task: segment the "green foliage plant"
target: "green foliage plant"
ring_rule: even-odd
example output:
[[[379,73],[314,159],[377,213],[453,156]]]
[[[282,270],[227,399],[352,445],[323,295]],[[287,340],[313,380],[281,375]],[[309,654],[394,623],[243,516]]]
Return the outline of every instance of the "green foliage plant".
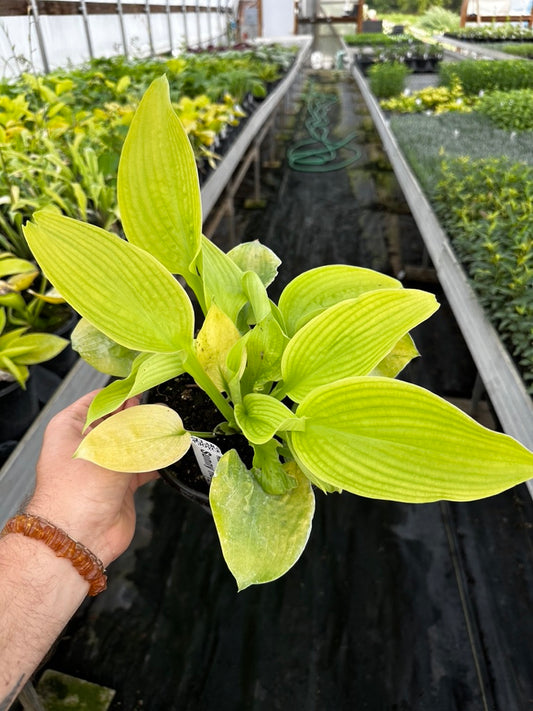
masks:
[[[405,80],[410,72],[408,68],[401,62],[394,61],[375,64],[371,66],[368,72],[370,87],[375,96],[381,99],[392,97],[401,94],[405,85]]]
[[[281,263],[269,249],[257,242],[242,243],[226,254],[202,235],[201,201],[194,155],[170,101],[165,77],[155,80],[141,101],[124,144],[118,172],[118,199],[126,240],[97,227],[43,210],[23,230],[34,256],[53,285],[82,317],[77,347],[82,354],[108,352],[106,371],[120,376],[97,395],[88,413],[87,426],[104,417],[84,438],[76,455],[113,469],[131,472],[164,468],[188,451],[193,433],[185,430],[178,412],[159,404],[142,404],[111,415],[122,402],[186,371],[220,410],[219,432],[243,434],[255,452],[250,470],[233,448],[222,455],[211,482],[209,500],[225,559],[240,589],[280,577],[296,562],[305,546],[312,526],[315,489],[331,492],[344,490],[367,497],[419,503],[441,499],[468,500],[493,495],[529,478],[533,472],[533,454],[509,436],[489,431],[450,404],[426,390],[394,378],[417,353],[408,331],[431,315],[438,306],[432,294],[404,288],[397,280],[367,269],[336,263],[301,273],[285,287],[276,305],[267,293]],[[174,275],[179,275],[193,292],[203,316],[195,323],[192,301]]]
[[[522,43],[516,43],[504,44],[497,46],[498,50],[514,56],[529,59],[533,59],[533,42],[524,42]]]
[[[21,388],[25,389],[26,382],[30,373],[29,367],[50,360],[61,352],[68,344],[67,339],[51,334],[30,332],[27,327],[9,329],[6,308],[0,307],[0,384],[17,381]],[[2,288],[0,282],[0,293]]]
[[[457,79],[460,83],[465,94],[473,96],[478,95],[482,92],[498,90],[505,91],[519,89],[533,89],[533,63],[524,59],[508,60],[466,60],[458,62],[445,62],[440,65],[439,70],[440,81],[443,85],[451,87]]]
[[[468,26],[449,31],[444,34],[457,39],[476,42],[483,41],[495,42],[496,41],[529,41],[533,40],[533,29],[514,23],[494,23],[483,25]]]
[[[483,95],[477,103],[475,110],[489,117],[492,123],[501,129],[522,131],[527,130],[533,130],[533,89],[520,89],[508,91],[494,91]]]
[[[439,34],[452,31],[459,29],[460,22],[460,18],[458,13],[443,7],[436,5],[426,10],[417,21],[417,27],[430,34]]]
[[[526,384],[533,395],[533,167],[521,162],[512,162],[505,157],[473,161],[463,157],[443,161],[434,197],[435,211],[451,238],[454,249],[467,271],[481,303],[521,368]]]

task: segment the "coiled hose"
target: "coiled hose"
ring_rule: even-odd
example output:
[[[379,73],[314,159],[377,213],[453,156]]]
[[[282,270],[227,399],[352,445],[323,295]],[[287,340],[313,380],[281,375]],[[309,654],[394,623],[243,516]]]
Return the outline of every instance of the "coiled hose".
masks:
[[[307,111],[305,123],[309,136],[298,141],[288,148],[287,153],[288,165],[294,170],[304,172],[328,172],[338,170],[349,166],[361,157],[361,151],[355,146],[348,145],[356,138],[356,133],[352,132],[343,139],[335,141],[329,139],[329,123],[328,114],[330,110],[338,100],[335,95],[315,92],[314,86],[305,98]],[[342,148],[349,151],[353,154],[342,160],[338,160],[338,153]]]

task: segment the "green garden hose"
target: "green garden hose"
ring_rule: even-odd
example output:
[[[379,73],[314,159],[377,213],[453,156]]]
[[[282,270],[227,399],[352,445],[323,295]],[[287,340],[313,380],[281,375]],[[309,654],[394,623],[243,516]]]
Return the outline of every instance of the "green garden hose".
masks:
[[[287,158],[290,168],[297,171],[306,172],[328,172],[338,170],[349,166],[361,157],[361,151],[355,146],[348,145],[356,138],[356,133],[352,132],[343,139],[334,142],[328,137],[329,131],[328,112],[338,100],[335,95],[318,93],[312,89],[306,98],[307,112],[305,123],[309,136],[294,143],[287,151]],[[342,149],[350,151],[352,155],[342,160],[337,160],[337,154]]]

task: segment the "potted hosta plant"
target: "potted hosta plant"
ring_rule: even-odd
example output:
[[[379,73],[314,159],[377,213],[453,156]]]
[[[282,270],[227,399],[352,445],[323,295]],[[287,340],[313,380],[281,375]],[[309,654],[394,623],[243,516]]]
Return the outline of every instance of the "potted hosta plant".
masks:
[[[533,473],[533,454],[509,436],[489,431],[450,404],[421,388],[394,378],[417,353],[408,331],[431,315],[438,306],[432,294],[405,288],[395,279],[370,270],[347,265],[330,265],[304,272],[287,285],[276,305],[266,293],[280,266],[275,254],[257,242],[243,243],[226,254],[201,234],[202,217],[197,172],[192,149],[170,103],[167,82],[163,76],[149,87],[134,117],[120,159],[117,189],[125,240],[105,230],[49,212],[38,212],[24,230],[30,248],[48,279],[83,318],[73,337],[84,358],[106,372],[120,376],[97,395],[88,414],[87,425],[105,418],[88,432],[75,455],[116,470],[138,471],[164,468],[185,455],[194,436],[207,443],[214,433],[248,440],[252,461],[246,464],[231,446],[219,459],[209,489],[209,502],[225,559],[240,589],[280,577],[294,564],[305,547],[312,524],[315,491],[347,491],[358,495],[407,502],[425,502],[443,499],[462,501],[490,496],[528,479]],[[151,389],[186,373],[212,401],[219,414],[217,426],[206,431],[190,431],[173,408],[152,402],[111,414],[129,397]],[[193,292],[200,316],[197,320],[189,294]]]

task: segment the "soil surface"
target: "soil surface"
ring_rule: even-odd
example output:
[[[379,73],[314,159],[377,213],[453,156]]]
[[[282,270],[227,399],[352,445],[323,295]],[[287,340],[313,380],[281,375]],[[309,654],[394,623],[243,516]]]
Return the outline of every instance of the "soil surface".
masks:
[[[524,485],[486,501],[463,504],[436,503],[417,506],[370,500],[350,495],[319,495],[310,542],[296,566],[279,581],[239,592],[225,565],[210,516],[159,481],[138,493],[138,528],[132,547],[109,568],[109,590],[84,604],[62,638],[47,666],[117,690],[111,711],[288,711],[490,711],[531,709],[533,694],[533,579],[532,500]],[[345,137],[354,130],[360,158],[345,169],[322,173],[302,173],[289,168],[283,156],[288,145],[305,135],[305,106],[295,115],[292,129],[278,138],[281,167],[264,172],[261,190],[267,206],[262,210],[244,210],[245,185],[238,200],[237,228],[239,238],[261,239],[282,257],[284,271],[277,288],[302,270],[325,263],[340,262],[375,268],[405,278],[405,284],[434,290],[442,304],[440,311],[413,334],[422,355],[402,376],[447,396],[468,399],[475,384],[475,369],[425,255],[423,246],[354,82],[333,72],[318,72],[311,80],[339,96],[328,121],[334,136]],[[226,235],[218,233],[216,240],[223,245]]]

